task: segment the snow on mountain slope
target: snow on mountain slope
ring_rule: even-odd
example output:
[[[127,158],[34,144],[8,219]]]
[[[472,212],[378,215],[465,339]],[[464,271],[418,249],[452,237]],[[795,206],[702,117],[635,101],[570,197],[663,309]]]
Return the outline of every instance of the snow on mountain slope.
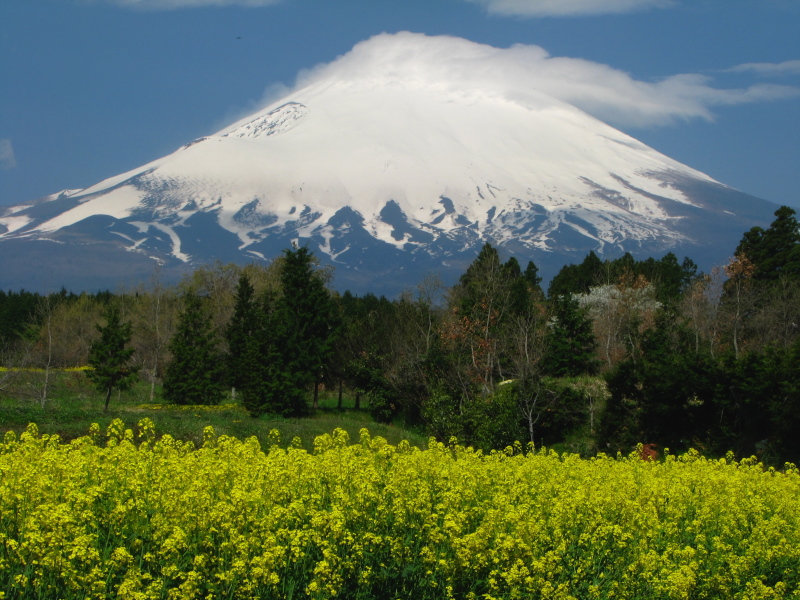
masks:
[[[42,202],[7,209],[0,217],[0,239],[60,239],[75,227],[84,240],[105,236],[135,253],[199,263],[213,256],[269,257],[293,240],[306,241],[330,260],[352,271],[388,273],[387,259],[406,269],[405,256],[424,257],[426,268],[446,265],[449,257],[472,253],[487,240],[521,257],[546,254],[577,255],[589,250],[612,253],[628,250],[654,251],[703,244],[696,222],[704,214],[716,219],[725,209],[723,195],[738,193],[671,159],[572,106],[535,89],[515,90],[431,74],[416,53],[408,62],[333,76],[318,75],[293,93],[217,133],[191,142],[172,154],[81,191],[50,196]],[[102,215],[103,231],[81,226]],[[714,190],[714,203],[697,194],[697,189]],[[757,206],[754,213],[767,215],[768,203]],[[418,35],[421,45],[433,39]]]
[[[624,232],[627,237],[648,236],[654,231],[670,232],[658,222],[669,218],[657,202],[641,194],[621,194],[620,177],[642,190],[681,202],[689,202],[680,191],[666,187],[653,174],[673,170],[696,178],[708,178],[669,159],[570,106],[540,95],[521,102],[474,91],[446,90],[410,85],[401,88],[378,82],[318,84],[293,94],[290,102],[282,102],[218,134],[204,138],[142,168],[100,183],[74,196],[82,204],[36,226],[35,231],[54,231],[96,213],[122,218],[150,210],[153,217],[180,217],[194,210],[220,208],[220,222],[244,238],[254,229],[232,218],[246,205],[258,199],[257,213],[277,217],[275,223],[283,226],[306,208],[320,215],[304,228],[327,221],[341,206],[349,206],[365,217],[377,239],[400,246],[379,214],[391,200],[418,226],[431,225],[442,208],[440,197],[450,198],[456,214],[502,238],[504,227],[492,226],[488,214],[508,218],[537,204],[557,216],[559,209],[578,208],[601,227],[608,219],[591,217],[591,213],[615,214],[628,222],[633,213],[641,223]],[[619,232],[609,225],[597,232],[603,242],[614,243]],[[434,228],[446,231],[462,226],[453,218],[438,221]],[[599,190],[613,190],[622,196],[615,202],[595,193]],[[540,247],[546,240],[531,235],[530,243]]]

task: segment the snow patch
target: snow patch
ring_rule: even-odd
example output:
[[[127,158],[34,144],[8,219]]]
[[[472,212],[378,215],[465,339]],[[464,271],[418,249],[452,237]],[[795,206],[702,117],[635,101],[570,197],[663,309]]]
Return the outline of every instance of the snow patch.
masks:
[[[116,235],[117,235],[128,241],[132,244],[128,249],[131,250],[137,249],[143,242],[147,240],[147,238],[143,238],[139,240],[136,240],[127,235],[120,232],[114,231],[109,232]]]
[[[151,224],[139,221],[129,221],[128,223],[138,229],[140,233],[147,233]]]
[[[223,134],[223,137],[244,138],[254,139],[267,137],[283,133],[292,129],[308,114],[308,108],[302,104],[295,102],[289,102],[261,116],[261,115],[237,127],[228,133]]]
[[[3,235],[12,233],[24,227],[30,223],[32,219],[24,215],[12,215],[10,216],[0,218],[0,225],[5,226],[7,230]]]
[[[188,262],[191,258],[190,256],[181,252],[181,241],[179,237],[172,228],[162,223],[152,223],[149,225],[165,233],[169,236],[172,243],[172,255],[183,262]]]
[[[114,190],[108,194],[89,199],[51,219],[46,221],[38,226],[37,230],[44,232],[57,230],[74,224],[94,215],[106,215],[120,220],[130,216],[133,210],[139,206],[143,193],[133,186],[124,186]]]

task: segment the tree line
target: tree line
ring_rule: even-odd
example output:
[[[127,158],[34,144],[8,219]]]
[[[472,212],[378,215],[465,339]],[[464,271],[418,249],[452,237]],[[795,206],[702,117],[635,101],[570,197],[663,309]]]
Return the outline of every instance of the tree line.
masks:
[[[452,437],[488,450],[523,440],[585,453],[629,451],[639,442],[679,451],[691,446],[710,454],[754,454],[775,463],[800,457],[800,231],[793,209],[781,207],[769,229],[754,228],[744,234],[729,263],[702,274],[691,259],[669,255],[639,261],[629,254],[607,261],[590,252],[581,263],[565,266],[543,291],[536,264],[503,259],[497,249],[487,243],[454,286],[447,288],[433,275],[396,299],[331,291],[331,269],[322,268],[308,248],[290,248],[268,265],[215,265],[199,269],[175,286],[163,286],[156,272],[148,285],[118,293],[37,295],[23,292],[0,294],[0,314],[7,315],[0,330],[5,362],[58,367],[94,364],[98,388],[110,392],[139,378],[147,379],[154,399],[159,389],[167,402],[194,404],[217,403],[228,392],[252,414],[304,415],[315,409],[321,390],[352,394],[380,421],[402,420],[444,440]],[[102,358],[114,355],[116,345],[118,379],[101,381]]]

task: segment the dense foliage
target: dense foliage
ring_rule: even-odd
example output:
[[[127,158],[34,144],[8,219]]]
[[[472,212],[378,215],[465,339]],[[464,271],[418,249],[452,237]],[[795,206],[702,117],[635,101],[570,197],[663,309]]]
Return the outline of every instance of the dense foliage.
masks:
[[[228,346],[228,374],[230,382],[241,391],[243,404],[253,416],[268,413],[299,416],[307,412],[307,390],[313,386],[313,408],[317,407],[318,389],[333,350],[336,326],[333,300],[321,277],[313,270],[313,258],[307,248],[295,248],[285,251],[280,274],[280,295],[267,288],[258,299],[247,273],[240,274],[236,292],[234,310],[226,331]]]
[[[305,247],[290,248],[268,265],[216,265],[196,270],[175,287],[162,286],[156,274],[148,286],[121,294],[31,296],[24,292],[0,295],[0,309],[20,320],[4,323],[0,393],[28,394],[45,402],[48,368],[85,366],[103,314],[112,304],[131,325],[132,364],[151,382],[151,398],[161,380],[166,401],[201,405],[220,401],[225,385],[254,417],[265,414],[300,416],[314,410],[320,389],[347,391],[380,422],[400,421],[447,441],[451,436],[486,451],[519,441],[550,445],[586,454],[628,452],[638,443],[679,452],[694,447],[710,455],[758,456],[770,464],[800,461],[800,230],[794,211],[782,206],[770,228],[746,231],[731,260],[710,273],[698,273],[694,261],[670,255],[638,261],[628,254],[608,261],[591,252],[580,264],[565,266],[543,292],[536,265],[504,257],[487,243],[454,286],[446,288],[433,276],[397,299],[330,291],[330,274]],[[10,379],[23,368],[41,368],[44,374],[40,390],[14,388]]]

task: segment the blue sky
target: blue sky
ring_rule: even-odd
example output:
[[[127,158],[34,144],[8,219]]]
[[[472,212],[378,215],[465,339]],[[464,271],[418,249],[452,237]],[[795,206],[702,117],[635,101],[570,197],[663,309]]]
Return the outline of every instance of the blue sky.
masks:
[[[331,61],[378,33],[404,31],[455,36],[502,48],[518,44],[537,46],[552,60],[547,60],[549,87],[559,90],[558,77],[570,78],[573,85],[565,98],[667,155],[747,193],[800,209],[800,0],[0,0],[0,206],[21,202],[65,189],[83,188],[169,153],[193,139],[215,131],[259,107],[282,86],[292,87],[299,72]],[[649,110],[629,110],[631,97]]]

